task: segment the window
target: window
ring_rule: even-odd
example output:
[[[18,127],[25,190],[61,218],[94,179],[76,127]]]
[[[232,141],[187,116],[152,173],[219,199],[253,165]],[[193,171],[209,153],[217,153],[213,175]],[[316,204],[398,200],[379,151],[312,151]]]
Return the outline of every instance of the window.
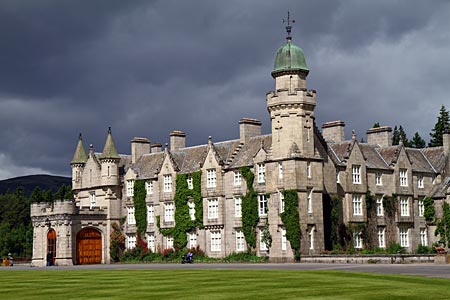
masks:
[[[279,194],[280,206],[280,213],[283,213],[285,210],[285,204],[284,195],[282,191],[279,191],[278,194]]]
[[[400,186],[406,187],[407,185],[408,187],[407,176],[407,169],[400,169],[399,173],[400,175]]]
[[[155,238],[154,234],[148,234],[147,239],[147,245],[148,249],[154,253],[156,248],[155,245]]]
[[[164,221],[167,222],[174,222],[174,203],[172,202],[168,202],[164,204]]]
[[[215,188],[216,186],[216,170],[214,169],[210,169],[208,170],[207,171],[207,188]]]
[[[260,251],[267,251],[268,249],[267,245],[263,240],[264,236],[263,231],[264,230],[260,229],[259,234],[260,247]]]
[[[145,182],[146,190],[147,195],[152,195],[153,193],[153,182],[151,181],[147,181]]]
[[[261,163],[259,164],[257,164],[257,168],[258,172],[257,171],[258,177],[258,183],[265,183],[265,164]]]
[[[149,224],[153,224],[155,221],[154,207],[153,204],[149,204],[151,205],[147,205],[147,221]]]
[[[221,232],[219,231],[211,231],[211,251],[221,251]]]
[[[131,249],[135,248],[136,244],[136,236],[134,235],[128,235],[127,238],[127,249]]]
[[[307,192],[307,211],[308,213],[312,213],[312,189],[308,189]]]
[[[96,197],[95,192],[91,192],[90,195],[90,209],[92,209],[95,205],[96,207]]]
[[[307,177],[310,178],[311,178],[312,174],[311,173],[311,164],[308,160],[307,165]]]
[[[136,224],[135,217],[135,207],[127,207],[127,221],[129,225],[131,225]]]
[[[418,203],[418,213],[420,217],[423,217],[424,213],[424,202],[423,200],[419,200]]]
[[[336,170],[336,183],[340,183],[340,171]]]
[[[401,198],[400,201],[400,215],[403,216],[410,216],[409,207],[409,202],[408,198]]]
[[[400,228],[399,232],[400,240],[400,246],[403,247],[409,247],[409,229],[407,228]]]
[[[241,197],[234,197],[234,205],[235,217],[238,218],[242,217],[242,201]]]
[[[126,183],[126,193],[127,197],[132,197],[134,194],[134,180],[127,180]]]
[[[195,220],[195,203],[190,201],[189,200],[187,204],[189,208],[189,215],[191,220]]]
[[[359,233],[354,233],[353,236],[353,240],[354,248],[357,249],[361,249],[362,247],[362,236],[361,232],[357,232]]]
[[[383,198],[382,196],[378,196],[376,200],[376,206],[377,216],[382,216],[384,215]]]
[[[418,188],[424,188],[424,179],[423,175],[418,175]]]
[[[236,230],[236,251],[239,252],[244,251],[245,249],[245,237],[242,231],[238,230],[237,232]]]
[[[193,248],[197,247],[197,234],[193,232],[192,233],[188,233],[188,246],[190,249]]]
[[[281,228],[281,249],[282,251],[286,251],[287,249],[287,245],[286,230],[285,228]]]
[[[359,165],[352,165],[352,182],[355,184],[361,184],[361,166]]]
[[[193,188],[193,179],[191,175],[189,175],[187,179],[187,181],[188,189],[192,190]]]
[[[164,175],[164,192],[172,192],[172,176],[170,175]]]
[[[382,184],[382,173],[380,172],[376,172],[375,175],[375,181],[376,185],[377,185],[381,186]]]
[[[420,242],[422,246],[428,246],[428,241],[427,228],[420,228]]]
[[[361,196],[359,195],[353,195],[352,199],[353,215],[358,216],[363,215],[362,210],[362,203]]]
[[[242,175],[240,171],[234,171],[234,186],[240,186],[241,184],[242,179]]]
[[[314,236],[315,226],[312,226],[309,231],[308,233],[309,237],[309,249],[312,250],[314,249]]]
[[[281,162],[279,162],[278,165],[278,175],[279,179],[282,179],[283,177],[283,166]]]
[[[266,216],[267,214],[268,209],[267,204],[267,198],[265,194],[259,194],[258,197],[259,216]]]
[[[173,244],[174,240],[172,236],[167,236],[166,239],[166,249],[168,249],[173,248]]]
[[[381,248],[385,248],[385,228],[383,227],[379,227],[378,230],[378,247]]]
[[[209,199],[208,202],[208,219],[217,219],[218,217],[218,199]]]

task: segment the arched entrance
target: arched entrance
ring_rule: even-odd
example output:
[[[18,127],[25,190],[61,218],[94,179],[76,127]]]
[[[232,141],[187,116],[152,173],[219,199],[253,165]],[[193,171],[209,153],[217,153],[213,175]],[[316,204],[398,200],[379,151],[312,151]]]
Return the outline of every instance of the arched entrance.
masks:
[[[55,264],[56,252],[56,232],[54,229],[50,229],[47,234],[47,248],[46,261],[47,265],[53,265]]]
[[[76,258],[77,264],[100,264],[102,256],[102,244],[101,233],[95,229],[91,228],[86,228],[77,233],[77,256]]]

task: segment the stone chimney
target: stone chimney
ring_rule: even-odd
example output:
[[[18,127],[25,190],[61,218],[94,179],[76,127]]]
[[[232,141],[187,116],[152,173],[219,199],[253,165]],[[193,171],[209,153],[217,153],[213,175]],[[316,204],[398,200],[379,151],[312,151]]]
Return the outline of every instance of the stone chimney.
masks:
[[[177,130],[175,130],[170,133],[170,151],[175,151],[182,148],[186,148],[185,147],[186,134],[184,132]]]
[[[162,152],[162,144],[158,143],[154,143],[152,144],[151,145],[151,153],[157,153]]]
[[[247,142],[249,138],[262,135],[261,134],[261,121],[260,121],[256,119],[247,118],[243,118],[239,121],[240,129],[240,142],[243,143]]]
[[[333,121],[327,122],[322,125],[322,135],[326,142],[335,142],[337,143],[342,142],[345,140],[345,135],[344,128],[345,130],[345,125],[344,121],[338,120],[337,121]]]
[[[392,128],[388,126],[382,126],[375,128],[371,128],[366,131],[367,137],[367,143],[370,144],[377,145],[381,147],[387,147],[392,146]]]
[[[132,164],[135,164],[142,156],[142,155],[150,153],[150,140],[146,138],[140,137],[134,137],[131,141]]]

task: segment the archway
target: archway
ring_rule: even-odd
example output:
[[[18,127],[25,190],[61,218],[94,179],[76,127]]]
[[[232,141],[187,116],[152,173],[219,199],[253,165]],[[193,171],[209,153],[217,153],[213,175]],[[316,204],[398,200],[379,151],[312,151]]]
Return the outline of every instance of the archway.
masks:
[[[77,233],[77,254],[76,258],[77,264],[100,264],[102,256],[102,244],[101,233],[95,229],[91,228],[86,228]]]
[[[47,265],[53,265],[55,264],[56,252],[56,232],[54,229],[50,229],[47,234],[47,254],[46,259],[47,261]]]

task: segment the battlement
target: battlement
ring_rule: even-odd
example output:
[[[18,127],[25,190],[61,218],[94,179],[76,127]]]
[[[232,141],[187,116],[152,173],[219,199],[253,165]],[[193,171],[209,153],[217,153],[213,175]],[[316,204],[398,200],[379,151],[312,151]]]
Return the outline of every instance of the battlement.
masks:
[[[78,213],[78,209],[76,205],[71,201],[57,201],[53,203],[31,203],[31,217],[35,217],[46,216],[66,214],[72,215]]]

